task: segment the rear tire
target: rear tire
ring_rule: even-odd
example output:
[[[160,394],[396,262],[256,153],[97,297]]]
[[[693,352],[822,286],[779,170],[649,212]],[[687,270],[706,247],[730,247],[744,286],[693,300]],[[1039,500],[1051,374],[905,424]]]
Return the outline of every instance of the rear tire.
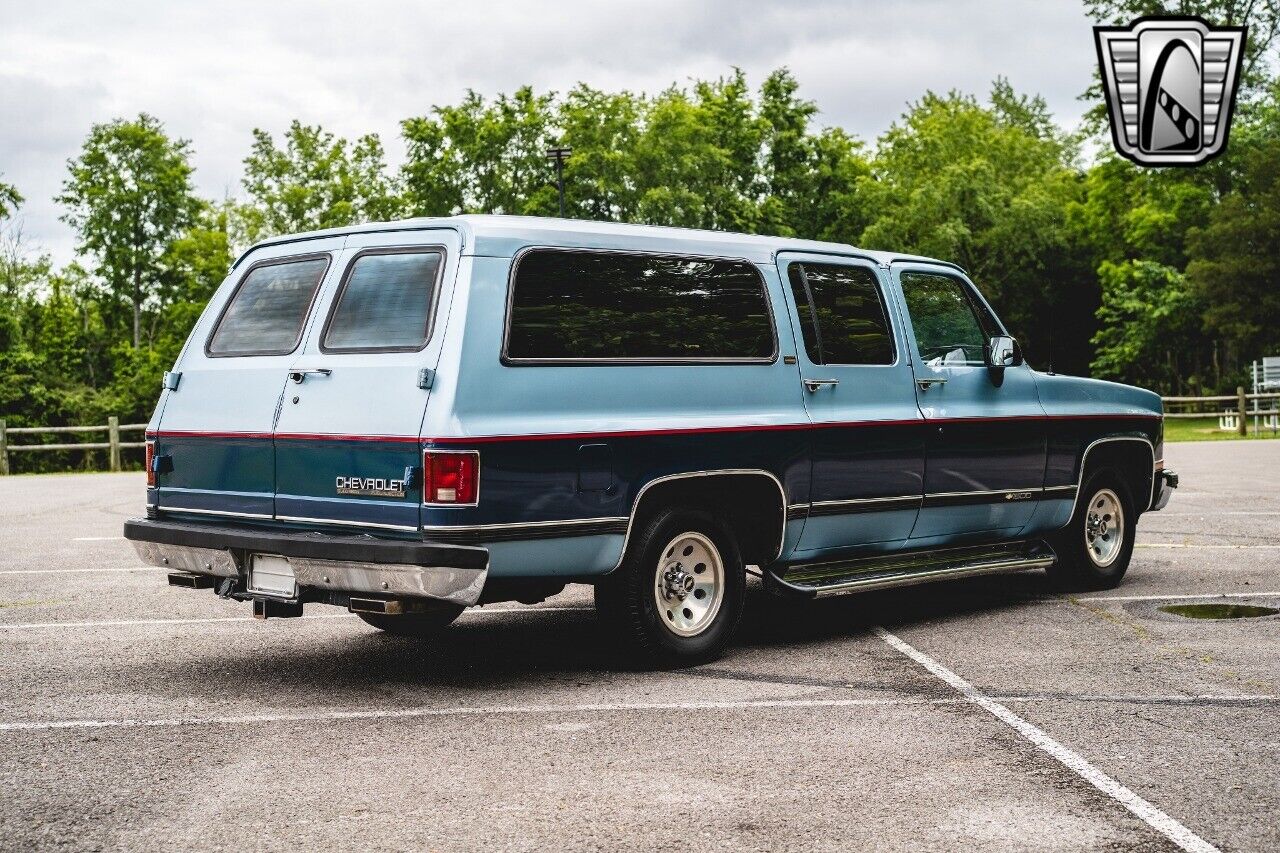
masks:
[[[399,636],[420,638],[435,636],[443,631],[459,617],[465,608],[460,605],[455,605],[444,602],[435,602],[428,611],[403,614],[382,614],[360,613],[356,614],[366,623],[387,633]]]
[[[641,527],[619,569],[595,585],[595,604],[601,620],[626,651],[644,665],[666,667],[697,665],[719,657],[729,643],[741,617],[745,596],[745,567],[735,538],[726,525],[709,513],[684,508],[660,511]]]
[[[1046,571],[1055,586],[1066,591],[1082,591],[1112,589],[1119,585],[1127,570],[1132,554],[1136,532],[1137,513],[1130,490],[1118,473],[1112,469],[1100,469],[1086,478],[1079,494],[1086,499],[1078,501],[1072,521],[1050,540],[1059,560]]]

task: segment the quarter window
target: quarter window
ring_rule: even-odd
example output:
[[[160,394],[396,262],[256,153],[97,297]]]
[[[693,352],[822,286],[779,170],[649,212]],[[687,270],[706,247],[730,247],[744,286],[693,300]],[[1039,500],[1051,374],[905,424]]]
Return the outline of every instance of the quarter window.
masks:
[[[806,351],[813,364],[886,365],[894,362],[894,347],[886,312],[874,274],[864,267],[831,264],[793,263],[788,269],[788,276],[797,307]]]
[[[322,349],[329,351],[414,351],[424,346],[428,338],[432,306],[443,257],[439,251],[420,252],[371,253],[358,256],[347,273],[322,341]]]
[[[772,360],[777,346],[762,277],[752,265],[744,261],[577,251],[537,250],[519,259],[512,291],[505,355],[511,360],[606,361]]]
[[[252,267],[238,286],[211,337],[206,350],[213,356],[279,355],[291,353],[299,343],[303,326],[316,291],[329,263],[328,256],[257,265]]]
[[[987,342],[991,336],[1000,333],[993,320],[974,300],[964,283],[952,276],[905,271],[901,276],[902,289],[914,331],[917,349],[921,359],[936,364],[984,365]]]

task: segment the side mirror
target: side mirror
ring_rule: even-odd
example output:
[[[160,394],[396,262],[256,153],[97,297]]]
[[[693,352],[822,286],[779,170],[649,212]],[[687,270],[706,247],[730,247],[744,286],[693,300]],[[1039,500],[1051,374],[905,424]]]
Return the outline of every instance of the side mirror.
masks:
[[[1008,336],[995,336],[990,339],[987,350],[988,366],[999,368],[1018,366],[1023,363],[1022,355],[1015,339]]]

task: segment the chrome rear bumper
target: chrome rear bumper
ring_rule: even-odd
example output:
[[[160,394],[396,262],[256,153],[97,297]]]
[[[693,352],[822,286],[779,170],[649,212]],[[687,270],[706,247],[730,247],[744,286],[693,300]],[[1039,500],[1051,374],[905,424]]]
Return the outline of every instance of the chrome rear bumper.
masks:
[[[487,579],[488,552],[483,548],[404,540],[195,524],[136,518],[125,523],[124,534],[145,563],[188,573],[224,578],[245,578],[251,553],[287,556],[300,590],[370,594],[385,597],[423,597],[471,607],[478,601]]]

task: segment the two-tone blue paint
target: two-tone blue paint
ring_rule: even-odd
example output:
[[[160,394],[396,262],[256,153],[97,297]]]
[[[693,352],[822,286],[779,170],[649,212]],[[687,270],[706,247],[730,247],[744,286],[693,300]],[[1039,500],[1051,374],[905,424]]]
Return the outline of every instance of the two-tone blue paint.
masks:
[[[253,524],[363,530],[379,536],[422,537],[482,544],[491,551],[491,575],[590,576],[611,571],[620,560],[637,500],[648,485],[670,475],[719,470],[750,471],[781,486],[777,511],[786,518],[780,559],[797,563],[842,554],[1032,536],[1069,521],[1085,450],[1101,437],[1144,439],[1156,463],[1160,455],[1160,404],[1155,395],[1128,387],[1007,367],[997,385],[987,367],[946,367],[947,384],[920,390],[915,380],[938,373],[917,357],[898,276],[910,268],[964,277],[953,266],[916,258],[903,259],[833,244],[618,225],[495,217],[457,217],[302,236],[257,247],[238,263],[195,329],[177,365],[180,387],[164,392],[151,426],[157,452],[173,462],[148,498],[160,514],[196,518],[215,512]],[[767,364],[516,366],[501,363],[503,324],[513,257],[541,245],[743,258],[759,269],[774,313],[778,358]],[[392,246],[440,246],[446,255],[431,338],[420,353],[336,354],[321,351],[318,337],[343,272],[360,250]],[[803,351],[786,266],[806,260],[859,265],[875,274],[891,317],[897,357],[885,366],[814,365]],[[296,351],[288,356],[209,358],[202,347],[243,270],[263,259],[318,253],[332,257]],[[336,476],[400,478],[431,448],[481,452],[480,501],[471,507],[423,506],[419,479],[399,498],[336,495]],[[838,379],[840,385],[807,392],[803,379]],[[289,374],[314,367],[331,371],[294,381]]]

